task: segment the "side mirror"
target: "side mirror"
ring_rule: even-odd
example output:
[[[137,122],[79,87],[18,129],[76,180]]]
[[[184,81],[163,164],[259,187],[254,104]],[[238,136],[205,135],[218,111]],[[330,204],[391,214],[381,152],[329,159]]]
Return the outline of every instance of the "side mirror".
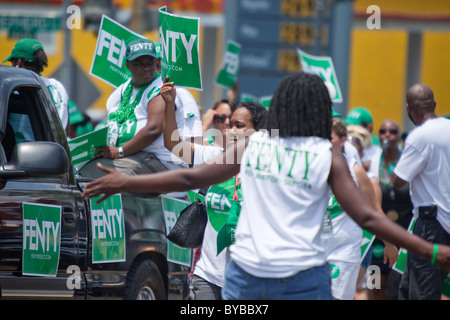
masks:
[[[38,141],[33,142],[23,142],[16,145],[13,150],[11,161],[5,164],[0,169],[0,178],[4,180],[13,178],[30,177],[60,177],[66,175],[69,169],[69,160],[65,149],[60,145],[54,142]]]

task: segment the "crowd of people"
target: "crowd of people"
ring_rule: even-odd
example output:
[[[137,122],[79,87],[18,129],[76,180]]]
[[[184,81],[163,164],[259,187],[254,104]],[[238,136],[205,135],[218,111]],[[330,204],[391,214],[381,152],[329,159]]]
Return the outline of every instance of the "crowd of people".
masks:
[[[417,127],[403,140],[399,124],[389,118],[383,121],[376,136],[370,111],[365,108],[354,108],[344,117],[334,112],[327,88],[320,77],[302,72],[284,78],[274,93],[268,109],[255,102],[239,102],[235,99],[221,99],[201,117],[198,106],[189,91],[177,87],[167,77],[162,80],[158,47],[151,40],[139,39],[127,44],[126,65],[131,74],[130,79],[116,89],[107,101],[108,144],[98,150],[98,155],[78,174],[96,179],[85,186],[85,198],[101,196],[100,201],[123,191],[155,194],[206,188],[208,219],[204,239],[194,266],[192,285],[194,299],[340,299],[442,299],[441,288],[450,266],[450,120],[436,116],[436,104],[432,89],[422,84],[411,87],[407,94],[407,113]],[[8,59],[14,66],[23,67],[41,61],[41,67],[47,65],[42,46],[31,38],[19,41]],[[233,201],[239,202],[241,209],[232,244],[218,252],[218,233],[226,222]],[[54,100],[57,110],[67,99],[67,112],[61,118],[68,132],[73,132],[68,115],[85,125],[88,120],[74,108],[70,113],[67,95],[60,94],[61,100]],[[381,269],[380,287],[368,290],[364,285],[366,271],[371,264]],[[401,247],[408,250],[406,271],[402,274],[392,269]],[[377,236],[363,260],[361,249],[363,229]],[[227,199],[220,208],[210,199],[216,198]],[[413,219],[416,225],[412,233],[405,231]],[[39,74],[43,69],[31,69]]]

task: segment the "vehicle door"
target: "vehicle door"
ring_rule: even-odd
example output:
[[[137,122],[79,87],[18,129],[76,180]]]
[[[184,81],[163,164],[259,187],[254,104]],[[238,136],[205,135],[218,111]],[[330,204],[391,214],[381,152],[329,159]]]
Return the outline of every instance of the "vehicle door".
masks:
[[[84,227],[83,219],[85,214],[83,200],[73,181],[71,171],[64,177],[22,177],[4,178],[0,179],[0,286],[2,298],[73,298],[81,284],[77,271],[83,268],[84,260],[80,258],[80,252],[85,250],[86,245],[81,234],[81,247],[79,230]],[[40,81],[28,79],[27,83],[11,84],[6,93],[7,102],[3,99],[1,109],[8,108],[4,121],[3,134],[0,151],[1,162],[3,167],[11,161],[15,146],[22,142],[39,141],[55,141],[55,134],[64,134],[54,107],[48,105],[48,95],[44,90]],[[53,263],[46,263],[51,259]],[[57,260],[55,265],[55,255]]]

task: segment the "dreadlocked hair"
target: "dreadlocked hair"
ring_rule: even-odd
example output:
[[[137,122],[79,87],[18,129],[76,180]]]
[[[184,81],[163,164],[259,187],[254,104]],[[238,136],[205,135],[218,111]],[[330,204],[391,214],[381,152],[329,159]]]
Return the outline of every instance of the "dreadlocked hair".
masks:
[[[331,139],[331,119],[332,103],[327,88],[322,80],[319,76],[302,72],[298,72],[283,79],[273,95],[268,114],[261,128],[267,129],[269,134],[274,130],[279,130],[279,137],[289,137],[293,136],[302,137],[310,137],[314,136],[327,139]]]

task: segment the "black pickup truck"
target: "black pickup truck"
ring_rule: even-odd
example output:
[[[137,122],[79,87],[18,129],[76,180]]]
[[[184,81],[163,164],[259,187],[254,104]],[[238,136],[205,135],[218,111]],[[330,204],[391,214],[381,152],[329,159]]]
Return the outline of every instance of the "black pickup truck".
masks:
[[[125,259],[117,262],[93,263],[91,212],[90,204],[81,197],[82,187],[87,181],[74,173],[67,139],[47,89],[40,76],[27,70],[0,65],[0,281],[0,294],[3,299],[49,298],[54,299],[171,299],[176,300],[187,299],[189,295],[188,282],[190,266],[169,262],[164,212],[159,196],[146,196],[128,193],[122,194],[126,255]],[[55,273],[50,275],[34,274],[24,269],[29,263],[24,254],[26,248],[44,246],[53,239],[51,231],[60,226],[59,256]],[[24,218],[24,210],[30,206],[60,208],[60,223],[36,226],[37,220]],[[46,255],[33,255],[37,262],[47,259]],[[18,136],[18,127],[26,133]]]

